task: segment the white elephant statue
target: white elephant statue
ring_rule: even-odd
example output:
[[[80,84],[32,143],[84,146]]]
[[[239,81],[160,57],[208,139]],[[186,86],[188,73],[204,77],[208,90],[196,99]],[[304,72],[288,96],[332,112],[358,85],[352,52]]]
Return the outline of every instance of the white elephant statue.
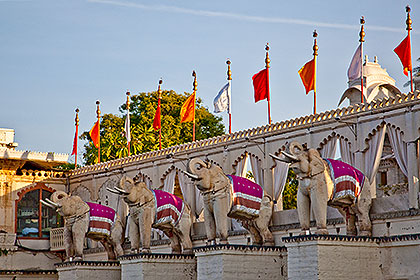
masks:
[[[216,235],[219,234],[221,244],[228,244],[228,217],[237,219],[241,221],[243,226],[252,234],[253,244],[262,245],[274,245],[274,239],[268,227],[272,216],[273,208],[273,202],[270,196],[265,193],[262,187],[245,178],[231,175],[226,175],[220,167],[210,162],[205,162],[197,157],[189,161],[188,166],[189,171],[185,172],[194,182],[203,197],[204,205],[204,221],[209,244],[215,243]]]
[[[121,245],[124,241],[125,224],[116,213],[114,209],[100,204],[85,202],[77,195],[69,195],[62,191],[56,191],[51,195],[50,199],[41,200],[41,203],[56,210],[64,219],[64,239],[66,255],[66,261],[73,260],[83,260],[83,248],[85,236],[93,240],[101,242],[107,252],[108,260],[115,260],[117,256],[123,255],[123,250]]]
[[[327,223],[327,205],[337,208],[344,218],[346,225],[348,235],[357,235],[356,219],[358,221],[359,227],[359,235],[367,236],[371,236],[372,227],[369,215],[372,200],[371,195],[371,188],[369,180],[360,171],[346,163],[336,160],[322,158],[316,149],[305,149],[300,143],[293,141],[289,146],[289,153],[282,151],[283,157],[278,157],[272,156],[281,161],[288,162],[290,166],[297,176],[299,183],[297,197],[297,210],[303,235],[310,228],[310,211],[312,206],[317,228],[316,234],[328,234],[326,223]]]
[[[129,207],[129,237],[131,244],[131,250],[134,253],[139,251],[141,236],[142,253],[150,253],[151,233],[152,227],[163,231],[167,235],[171,242],[172,253],[177,253],[192,254],[192,242],[190,237],[192,222],[192,218],[190,208],[181,199],[170,193],[160,190],[150,190],[145,183],[123,176],[120,181],[120,187],[116,187],[107,190],[122,196]]]

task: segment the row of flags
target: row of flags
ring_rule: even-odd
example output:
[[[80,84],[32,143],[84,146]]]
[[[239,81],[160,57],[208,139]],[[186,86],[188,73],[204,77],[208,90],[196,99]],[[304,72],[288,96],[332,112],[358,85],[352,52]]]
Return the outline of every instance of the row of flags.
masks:
[[[270,61],[268,52],[269,47],[267,42],[266,48],[265,68],[254,75],[252,79],[254,90],[254,99],[255,103],[266,99],[268,104],[268,123],[271,124],[270,107],[269,73]],[[318,32],[314,31],[313,59],[307,62],[298,72],[307,94],[312,90],[314,93],[314,114],[316,114],[316,60],[318,53],[317,39]],[[406,37],[394,50],[400,59],[403,66],[403,71],[406,76],[411,72],[411,91],[413,91],[413,85],[411,55],[411,43],[410,34],[412,22],[410,16],[411,9],[408,5],[406,8],[407,16],[406,24],[408,33]],[[363,45],[365,33],[364,26],[365,21],[363,16],[360,21],[361,25],[359,44],[350,63],[347,73],[349,80],[361,79],[361,100],[363,104]],[[228,82],[223,86],[214,99],[214,112],[219,113],[227,111],[229,118],[229,133],[231,133],[231,79],[230,60],[227,60],[228,69],[227,73],[228,77]],[[181,107],[180,116],[180,122],[193,122],[193,137],[192,141],[195,141],[195,112],[196,102],[197,80],[196,72],[193,71],[194,82],[193,83],[193,93],[189,96]],[[98,162],[100,162],[100,118],[99,101],[97,101],[97,119],[89,134],[94,145],[98,150]],[[160,79],[158,89],[158,102],[153,123],[153,128],[159,132],[159,148],[162,149],[161,140],[161,89],[162,79]],[[124,126],[124,131],[128,147],[128,154],[130,157],[130,144],[131,140],[130,127],[130,112],[129,114],[130,103],[129,99],[130,93],[127,91],[127,113]],[[71,155],[76,155],[75,162],[77,166],[77,147],[78,125],[79,121],[78,116],[79,109],[76,109],[76,130],[73,145],[73,150]]]

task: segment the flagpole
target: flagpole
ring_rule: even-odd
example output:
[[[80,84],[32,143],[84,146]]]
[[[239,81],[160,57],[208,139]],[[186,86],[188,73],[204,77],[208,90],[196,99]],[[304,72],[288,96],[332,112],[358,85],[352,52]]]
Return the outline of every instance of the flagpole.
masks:
[[[266,52],[266,56],[265,60],[267,73],[267,87],[268,95],[267,93],[268,109],[268,121],[270,125],[271,123],[270,104],[270,97],[269,80],[269,70],[270,66],[269,51],[269,45],[268,41],[265,48]]]
[[[230,67],[231,61],[228,59],[226,62],[228,66],[227,77],[228,75],[227,81],[228,79],[229,87],[231,86],[230,84],[232,79],[231,74],[231,69]],[[231,106],[231,95],[230,97],[228,107],[229,123],[229,134],[231,134],[232,133],[231,128],[231,110],[230,112]]]
[[[359,35],[359,41],[361,44],[361,103],[364,103],[364,86],[363,68],[363,44],[365,35],[364,28],[365,20],[363,16],[362,16],[360,20],[361,28]]]
[[[161,85],[163,82],[163,80],[161,79],[159,80],[158,89],[158,110],[160,114],[159,117],[159,147],[160,151],[162,149],[161,136],[161,93],[162,95]]]
[[[407,27],[406,30],[408,31],[408,35],[410,42],[410,51],[411,53],[411,40],[410,36],[411,36],[412,25],[412,21],[410,15],[411,9],[407,4],[406,8],[407,16],[406,23]],[[410,71],[410,76],[411,92],[414,92],[413,83],[412,66],[412,61],[410,60],[411,69],[409,69]],[[411,58],[411,54],[410,53],[410,58]]]
[[[130,93],[128,90],[126,93],[127,97],[126,102],[127,111],[126,122],[129,122],[130,99]],[[131,146],[131,138],[129,135],[130,141],[127,141],[128,151],[128,156],[130,156]],[[131,132],[128,128],[128,131],[126,131],[126,138]],[[127,130],[127,128],[125,128],[126,130]]]
[[[76,130],[75,135],[76,135],[74,141],[75,139],[75,147],[76,145],[75,154],[75,170],[77,167],[77,156],[78,156],[77,152],[78,132],[79,123],[79,119],[78,112],[79,114],[79,110],[78,108],[74,111],[76,112],[75,123]]]
[[[314,30],[313,34],[314,40],[313,51],[314,59],[314,91],[314,114],[316,114],[316,74],[318,50],[317,39],[316,39],[318,35],[316,31],[317,30]]]
[[[193,138],[192,140],[194,143],[195,139],[195,112],[196,96],[195,96],[197,89],[197,83],[196,72],[193,70],[192,76],[194,77],[193,86],[194,101],[193,112],[194,115],[193,120]]]
[[[100,116],[101,112],[99,107],[100,101],[96,101],[97,107],[96,113],[97,113],[98,129],[98,140],[99,138],[98,145],[98,163],[100,163]]]

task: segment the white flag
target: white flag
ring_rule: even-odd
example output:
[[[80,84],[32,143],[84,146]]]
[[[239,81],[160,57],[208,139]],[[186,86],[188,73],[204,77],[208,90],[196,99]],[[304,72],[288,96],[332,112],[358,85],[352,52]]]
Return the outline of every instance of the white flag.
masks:
[[[352,60],[348,69],[348,77],[349,81],[361,78],[362,76],[362,44],[361,42],[358,48],[357,48]]]
[[[127,112],[127,113],[124,126],[124,130],[125,136],[127,140],[127,142],[131,142],[130,124],[130,119],[129,112]]]
[[[214,103],[214,111],[215,113],[219,113],[227,110],[229,114],[231,111],[231,81],[229,80],[227,84],[221,89],[216,97],[215,96]]]

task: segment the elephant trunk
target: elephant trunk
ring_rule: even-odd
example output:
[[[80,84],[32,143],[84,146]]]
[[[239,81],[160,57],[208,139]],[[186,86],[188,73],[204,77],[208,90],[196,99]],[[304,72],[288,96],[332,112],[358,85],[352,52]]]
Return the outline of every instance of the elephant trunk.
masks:
[[[188,167],[192,174],[194,174],[194,175],[198,173],[200,169],[205,168],[209,167],[208,166],[204,161],[198,158],[193,158],[195,159],[191,159],[188,164]]]

